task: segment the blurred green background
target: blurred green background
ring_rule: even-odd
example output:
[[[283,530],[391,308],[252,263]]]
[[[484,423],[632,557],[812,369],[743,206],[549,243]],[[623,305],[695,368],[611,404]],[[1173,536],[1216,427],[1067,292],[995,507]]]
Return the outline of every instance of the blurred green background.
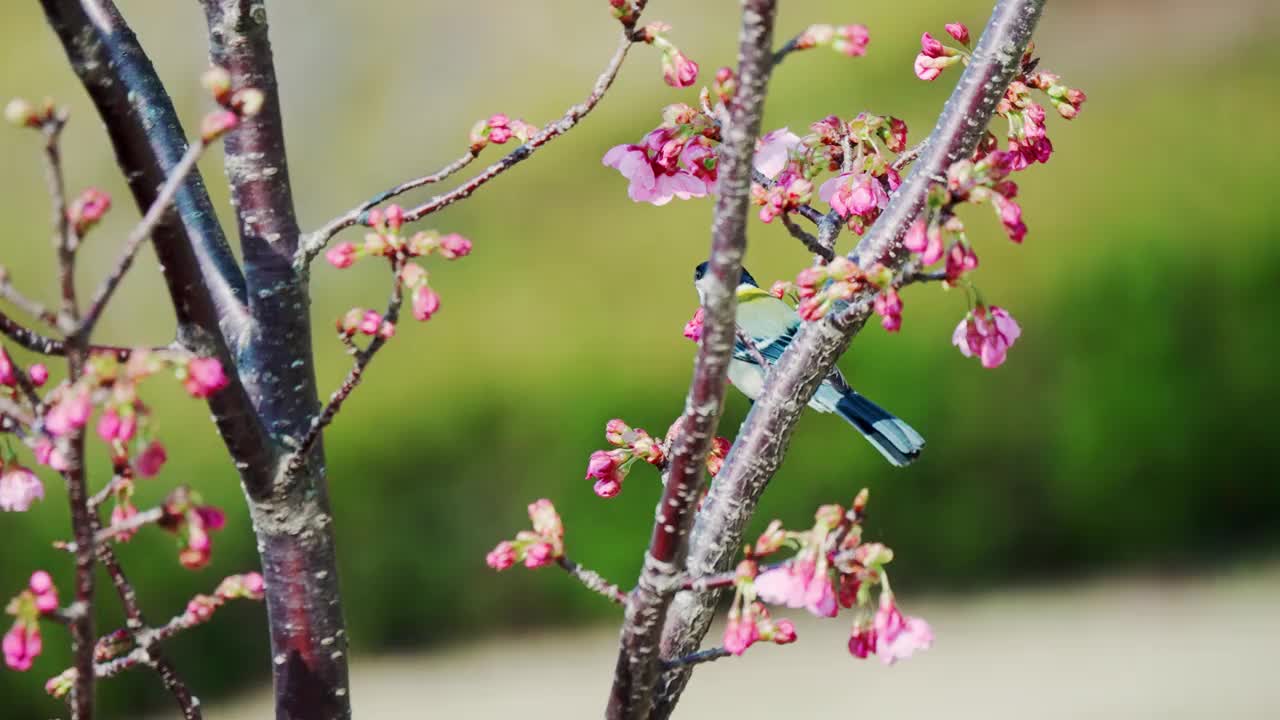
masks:
[[[962,591],[1008,583],[1142,569],[1196,570],[1273,553],[1280,538],[1280,490],[1265,454],[1275,446],[1271,413],[1280,401],[1273,376],[1280,255],[1272,195],[1280,177],[1275,81],[1277,8],[1266,1],[1108,3],[1054,0],[1037,37],[1044,64],[1090,95],[1077,122],[1050,121],[1055,158],[1019,177],[1030,234],[1021,248],[1008,242],[988,211],[967,214],[983,263],[975,279],[989,300],[1011,309],[1025,330],[1005,367],[988,372],[950,346],[951,330],[966,311],[964,296],[932,287],[911,288],[899,336],[868,328],[841,364],[860,390],[914,424],[930,441],[922,461],[896,472],[837,418],[807,415],[759,513],[803,525],[820,502],[846,502],[863,485],[873,489],[868,533],[894,546],[897,592]],[[515,626],[607,620],[614,611],[553,573],[490,573],[481,560],[492,544],[523,526],[526,502],[551,497],[566,520],[569,553],[624,585],[636,575],[657,494],[656,475],[639,468],[612,502],[596,499],[581,474],[611,416],[661,432],[681,408],[694,348],[679,332],[695,307],[689,271],[707,253],[709,201],[677,202],[663,209],[628,202],[623,179],[599,164],[603,151],[652,129],[664,104],[697,97],[662,85],[655,51],[637,47],[612,93],[582,126],[476,196],[433,217],[432,226],[472,237],[476,252],[463,262],[430,265],[444,310],[425,327],[407,322],[326,437],[347,614],[355,655],[460,642]],[[603,0],[589,2],[316,4],[292,0],[270,4],[295,194],[303,227],[312,229],[375,191],[436,168],[461,153],[473,120],[500,111],[544,124],[581,99],[612,51],[617,33]],[[824,49],[792,58],[776,73],[765,125],[798,129],[832,112],[848,119],[863,109],[905,117],[914,140],[925,136],[950,87],[916,81],[909,70],[920,32],[959,19],[978,29],[989,13],[989,0],[858,5],[818,0],[783,2],[778,42],[813,22],[864,22],[872,29],[869,56],[851,61]],[[175,484],[188,483],[231,511],[209,569],[181,571],[169,535],[148,530],[120,551],[152,619],[166,618],[225,575],[257,566],[237,481],[203,408],[156,378],[146,390],[172,458],[161,478],[140,484],[140,505],[160,498]],[[8,3],[0,27],[0,97],[51,95],[73,109],[65,150],[71,188],[101,185],[118,203],[84,250],[80,285],[91,290],[136,218],[97,118],[34,3]],[[46,202],[35,135],[11,129],[0,132],[6,264],[19,288],[52,300]],[[206,699],[269,677],[262,608],[239,605],[169,645],[176,662]],[[188,129],[208,107],[197,82],[207,53],[198,3],[121,2],[172,91]],[[49,496],[37,511],[1,516],[0,596],[17,590],[33,566],[49,567],[66,588],[71,566],[48,546],[68,533],[63,493],[48,476]],[[327,394],[346,370],[346,358],[325,329],[347,307],[381,305],[384,277],[373,265],[339,273],[320,263],[312,281],[321,385]],[[102,341],[149,345],[169,340],[173,321],[152,254],[142,258],[102,325]],[[737,2],[652,3],[646,18],[671,22],[674,40],[709,73],[733,60]],[[48,628],[45,655],[31,674],[0,673],[0,691],[11,717],[44,717],[58,708],[38,687],[66,663],[62,630]],[[793,276],[809,257],[781,228],[752,221],[748,266],[763,283]],[[163,700],[154,677],[132,675],[103,684],[114,708]],[[227,229],[232,227],[220,156],[200,164]],[[736,429],[748,407],[734,396],[721,428]],[[108,598],[102,627],[120,622]]]

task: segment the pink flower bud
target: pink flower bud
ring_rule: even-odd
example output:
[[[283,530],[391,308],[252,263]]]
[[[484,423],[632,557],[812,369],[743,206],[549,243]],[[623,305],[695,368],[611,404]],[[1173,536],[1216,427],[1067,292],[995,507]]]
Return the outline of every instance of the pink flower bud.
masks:
[[[153,440],[135,460],[135,468],[139,475],[149,478],[157,476],[167,459],[167,453],[162,443]]]
[[[139,513],[137,509],[130,501],[124,501],[117,504],[113,509],[110,518],[110,524],[114,526],[119,526],[124,524]],[[115,532],[114,537],[117,541],[124,543],[129,541],[137,533],[137,529]]]
[[[28,371],[29,377],[35,387],[42,387],[47,381],[49,377],[49,372],[46,366],[41,363],[36,363],[31,366]]]
[[[385,211],[385,220],[389,229],[393,231],[397,231],[404,225],[404,210],[397,204],[390,204]]]
[[[831,45],[833,49],[849,57],[865,56],[870,39],[868,29],[865,25],[857,24],[836,27],[836,37]]]
[[[527,568],[534,569],[548,565],[554,561],[555,557],[552,546],[548,543],[535,543],[527,548],[524,563]]]
[[[201,124],[201,137],[203,142],[210,143],[226,132],[236,127],[240,121],[236,113],[230,110],[217,110],[205,116]]]
[[[591,454],[586,475],[586,479],[610,479],[615,477],[619,468],[619,462],[613,453],[607,451],[599,450]]]
[[[391,339],[395,335],[396,327],[394,323],[384,320],[378,329],[377,336],[385,340]]]
[[[42,651],[42,642],[38,626],[34,624],[29,624],[20,620],[15,622],[4,636],[0,645],[3,651],[6,666],[13,670],[24,672],[31,668],[34,660]]]
[[[513,566],[516,560],[516,554],[512,543],[508,541],[502,541],[491,551],[486,556],[486,564],[491,568],[497,571],[501,571],[509,568]]]
[[[426,321],[439,311],[440,305],[440,297],[429,285],[421,285],[414,290],[412,302],[414,318],[420,321]]]
[[[232,109],[241,117],[253,117],[260,112],[265,102],[265,96],[263,92],[254,88],[246,88],[233,93],[229,103]]]
[[[945,53],[945,47],[928,32],[926,32],[922,35],[921,42],[921,54],[928,57],[933,58],[942,57]]]
[[[686,56],[678,49],[672,47],[672,50],[663,54],[662,63],[664,80],[668,85],[678,88],[684,88],[692,86],[696,81],[699,68],[697,64]]]
[[[703,330],[703,324],[704,310],[700,306],[695,312],[694,316],[686,324],[684,328],[683,335],[687,338],[696,342],[700,341]]]
[[[341,242],[331,248],[327,251],[325,256],[327,261],[336,268],[340,269],[344,269],[351,266],[357,258],[357,248],[352,242]]]
[[[611,498],[617,495],[621,489],[621,482],[615,478],[604,478],[596,481],[593,485],[593,492],[598,496],[605,499]]]
[[[350,337],[356,333],[362,321],[364,311],[359,308],[353,308],[345,313],[336,323],[337,331],[342,335],[346,337]]]
[[[359,329],[363,334],[371,336],[376,335],[382,323],[382,318],[380,314],[373,310],[366,310],[360,320]]]
[[[958,42],[968,46],[970,41],[970,35],[969,30],[965,24],[961,23],[949,23],[944,26],[947,33]]]
[[[191,396],[198,398],[207,398],[227,386],[229,381],[218,359],[210,358],[193,358],[187,364],[184,386]]]
[[[439,241],[442,256],[451,260],[466,256],[470,254],[472,249],[472,244],[470,240],[456,233],[444,235]]]
[[[30,577],[28,586],[35,595],[43,595],[55,590],[54,585],[51,575],[47,571],[41,570],[37,570]]]
[[[0,384],[9,387],[15,387],[17,383],[17,372],[12,360],[5,349],[0,346]]]
[[[606,439],[611,445],[620,446],[624,444],[624,435],[632,430],[622,419],[615,418],[608,421],[606,425],[605,434]]]
[[[96,188],[89,188],[84,191],[72,202],[67,211],[67,215],[75,230],[78,235],[83,235],[91,228],[98,223],[111,207],[111,199],[110,195]]]
[[[868,626],[861,627],[855,626],[848,642],[848,647],[850,654],[860,659],[864,659],[875,652],[876,642],[876,634],[874,629]]]
[[[784,619],[778,621],[775,627],[772,639],[775,644],[783,645],[792,643],[796,641],[797,637],[794,625],[790,620]]]
[[[49,467],[54,470],[61,472],[70,468],[66,458],[60,450],[58,450],[55,443],[46,438],[41,438],[37,443],[34,449],[35,456],[38,462]]]

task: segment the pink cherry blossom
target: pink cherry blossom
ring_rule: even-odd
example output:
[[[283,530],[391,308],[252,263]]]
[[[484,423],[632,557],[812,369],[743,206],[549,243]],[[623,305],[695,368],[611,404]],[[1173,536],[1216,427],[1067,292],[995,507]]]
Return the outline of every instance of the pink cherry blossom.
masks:
[[[791,620],[784,619],[777,621],[772,639],[775,644],[789,644],[796,641],[797,635],[794,625]]]
[[[336,268],[341,269],[349,267],[355,262],[357,255],[357,248],[354,243],[348,242],[342,242],[337,244],[328,250],[325,255],[326,260]]]
[[[27,511],[35,501],[43,499],[44,495],[44,487],[37,475],[30,470],[18,464],[9,464],[0,473],[0,510],[18,512]]]
[[[17,376],[15,367],[10,357],[5,349],[0,346],[0,385],[11,387],[17,386]]]
[[[849,653],[860,659],[864,659],[870,655],[875,653],[877,641],[876,633],[873,627],[867,626],[859,626],[855,625],[850,637],[848,644]]]
[[[137,458],[135,462],[135,470],[143,477],[155,477],[160,471],[167,459],[167,453],[162,443],[158,441],[152,441]]]
[[[762,174],[771,179],[777,178],[780,173],[786,168],[790,160],[790,153],[800,144],[801,138],[790,131],[786,126],[765,134],[757,140],[754,162],[755,168]]]
[[[696,81],[699,69],[698,64],[687,57],[680,50],[674,48],[669,52],[663,53],[662,64],[664,81],[670,86],[678,88],[684,88],[692,86]]]
[[[486,556],[486,564],[491,568],[500,572],[513,566],[516,559],[516,555],[514,547],[510,541],[502,541],[491,551]]]
[[[902,320],[903,303],[899,294],[893,288],[889,289],[877,295],[874,301],[874,311],[882,317],[882,327],[889,332],[896,332],[901,328]]]
[[[555,555],[551,543],[542,542],[531,545],[526,551],[524,563],[527,568],[534,569],[548,565],[554,561]]]
[[[138,514],[137,508],[130,501],[125,501],[119,503],[114,507],[110,516],[110,524],[114,526],[118,526],[122,525]],[[129,541],[137,532],[136,528],[131,530],[119,531],[114,534],[114,538],[118,541],[124,543]]]
[[[57,447],[55,443],[47,438],[41,438],[37,441],[34,451],[36,458],[38,462],[60,472],[68,470],[70,466],[65,456]]]
[[[833,41],[832,48],[838,52],[850,57],[865,56],[870,39],[868,28],[861,24],[840,25],[836,30],[836,36]]]
[[[703,308],[699,307],[695,312],[694,316],[686,323],[683,333],[685,337],[696,342],[700,341],[703,332],[704,314]]]
[[[186,378],[183,385],[194,398],[208,398],[228,385],[229,381],[223,370],[221,363],[215,358],[194,358],[188,362],[186,369]]]
[[[84,426],[87,422],[92,410],[92,404],[87,391],[73,391],[69,397],[65,397],[48,411],[45,416],[45,430],[50,434],[56,437],[64,436]]]
[[[41,363],[36,363],[30,366],[28,373],[31,380],[34,386],[39,387],[43,386],[47,381],[49,377],[49,372],[47,367]]]
[[[824,564],[820,571],[814,559],[797,559],[785,567],[764,571],[756,578],[755,585],[759,597],[766,602],[797,609],[803,608],[820,617],[834,617],[837,613],[835,595]]]
[[[1021,243],[1027,234],[1027,227],[1022,218],[1022,208],[1017,202],[1004,195],[997,193],[992,195],[993,205],[1007,233],[1012,241],[1016,243]]]
[[[884,664],[891,665],[897,661],[910,658],[916,651],[929,649],[932,645],[934,637],[929,624],[921,618],[903,615],[897,607],[890,592],[882,592],[880,605],[874,619],[876,653]]]
[[[412,298],[413,316],[420,321],[426,321],[439,311],[440,303],[440,296],[430,286],[422,285],[414,290]]]
[[[966,273],[976,268],[980,264],[977,256],[970,245],[959,242],[954,242],[948,251],[945,269],[948,281],[953,283]]]
[[[753,617],[738,618],[732,616],[726,625],[723,638],[723,644],[726,650],[736,656],[740,656],[753,644],[759,640],[760,635],[758,626]]]
[[[989,369],[1000,366],[1005,360],[1007,352],[1021,334],[1020,326],[1007,311],[997,306],[984,307],[980,305],[959,324],[953,334],[952,342],[965,357],[979,356],[983,366]]]
[[[945,52],[945,47],[935,38],[928,32],[924,32],[921,38],[921,54],[927,57],[936,58],[944,56]]]
[[[868,221],[873,220],[888,202],[888,195],[880,181],[866,173],[852,173],[840,175],[825,182],[819,189],[819,196],[843,217],[859,216]]]
[[[920,255],[921,263],[926,266],[934,264],[943,256],[944,250],[940,228],[928,225],[922,217],[912,224],[904,237],[904,245],[907,249]]]
[[[970,35],[969,30],[965,24],[961,23],[947,23],[944,27],[948,34],[957,41],[967,46],[970,41]]]
[[[655,195],[656,179],[645,148],[638,145],[620,145],[608,150],[603,159],[603,164],[616,169],[629,180],[628,195],[634,202],[651,202]]]
[[[472,242],[460,234],[454,233],[450,233],[440,238],[440,245],[441,255],[447,259],[451,260],[467,256],[472,252]]]
[[[606,499],[614,497],[621,491],[621,482],[615,478],[603,478],[597,480],[593,485],[593,492],[599,497]]]
[[[371,336],[377,334],[382,325],[382,318],[380,314],[373,310],[366,310],[360,318],[359,329],[363,334]]]
[[[2,646],[6,666],[15,671],[28,671],[32,666],[34,659],[42,653],[42,641],[38,625],[20,620],[15,622],[4,636]]]

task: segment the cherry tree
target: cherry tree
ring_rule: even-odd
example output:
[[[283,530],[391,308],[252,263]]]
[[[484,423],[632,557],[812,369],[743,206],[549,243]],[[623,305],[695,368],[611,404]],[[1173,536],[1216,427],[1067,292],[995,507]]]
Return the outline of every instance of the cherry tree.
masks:
[[[873,31],[862,25],[812,25],[796,37],[775,44],[776,0],[743,0],[737,62],[708,75],[677,45],[672,27],[643,19],[646,0],[608,0],[620,30],[618,47],[584,100],[544,125],[497,113],[474,124],[455,161],[369,197],[307,233],[295,216],[265,4],[237,0],[203,0],[209,31],[208,111],[188,140],[164,85],[122,15],[109,0],[41,0],[47,19],[102,120],[141,215],[90,298],[76,295],[77,252],[114,203],[104,192],[65,187],[60,140],[71,114],[55,101],[11,100],[5,118],[40,141],[50,199],[58,304],[45,308],[5,272],[0,293],[14,314],[0,313],[0,328],[9,343],[45,358],[22,364],[0,346],[0,429],[9,437],[0,471],[0,510],[22,512],[44,497],[44,481],[30,467],[42,464],[66,482],[71,538],[59,544],[75,571],[73,587],[58,589],[47,569],[36,568],[5,607],[14,620],[3,640],[5,664],[17,672],[36,668],[48,625],[65,625],[75,663],[51,674],[45,690],[67,701],[73,719],[94,717],[96,683],[133,669],[154,671],[187,719],[202,717],[201,704],[163,649],[172,638],[209,620],[229,600],[266,600],[277,718],[346,718],[352,715],[333,523],[342,512],[329,504],[322,440],[376,357],[399,334],[404,303],[417,323],[429,321],[444,305],[430,278],[471,253],[472,240],[423,224],[433,213],[469,197],[580,124],[605,97],[635,45],[650,45],[660,56],[663,79],[674,88],[702,87],[698,103],[654,108],[655,130],[603,153],[602,161],[625,177],[629,200],[657,205],[707,198],[714,216],[700,308],[684,330],[698,349],[685,407],[662,437],[613,418],[604,429],[609,448],[590,453],[586,475],[600,498],[617,496],[632,470],[650,464],[662,478],[653,528],[634,587],[626,591],[566,555],[571,535],[549,499],[529,504],[530,527],[499,543],[485,559],[492,568],[556,566],[624,610],[617,665],[605,712],[608,718],[669,717],[697,664],[742,654],[759,641],[786,645],[799,639],[785,609],[849,618],[848,653],[892,664],[930,647],[935,638],[927,621],[904,613],[889,583],[890,547],[862,535],[869,494],[816,509],[813,526],[789,530],[776,520],[754,541],[743,537],[761,495],[781,463],[800,415],[872,314],[889,333],[902,327],[906,286],[931,283],[957,289],[970,304],[950,340],[989,369],[1001,365],[1022,331],[1008,310],[986,301],[970,276],[979,258],[962,216],[980,205],[992,209],[1015,244],[1026,237],[1015,177],[1052,157],[1047,109],[1070,121],[1086,97],[1041,66],[1031,40],[1045,0],[998,0],[980,37],[959,21],[923,35],[912,72],[922,82],[953,75],[957,81],[930,134],[915,139],[901,118],[872,112],[814,119],[806,134],[760,127],[773,69],[795,54],[821,47],[851,59],[869,55]],[[199,489],[178,485],[154,508],[134,506],[135,484],[162,475],[167,453],[143,390],[168,375],[208,408],[248,503],[262,568],[227,577],[163,623],[148,619],[114,548],[139,532],[164,531],[179,537],[178,567],[201,568],[208,562],[224,513],[202,501]],[[752,208],[762,223],[781,225],[814,258],[793,277],[753,291],[794,307],[795,324],[781,344],[762,347],[734,319]],[[311,267],[321,256],[331,271],[372,262],[387,269],[386,304],[354,307],[336,320],[336,346],[352,358],[345,380],[320,401],[308,310]],[[177,322],[176,338],[163,348],[96,344],[94,328],[147,243],[155,249]],[[211,145],[222,142],[243,260],[235,259],[195,164]],[[750,413],[734,437],[717,436],[732,361],[753,362],[763,377]],[[94,585],[97,569],[104,569],[124,615],[121,628],[95,628],[94,610],[108,593]],[[111,477],[91,478],[85,463],[86,442],[103,442],[111,459]],[[704,642],[723,593],[733,592],[720,641]],[[397,196],[467,176],[417,205],[397,205]],[[466,173],[492,146],[508,148],[475,173]],[[857,241],[839,250],[845,230]]]

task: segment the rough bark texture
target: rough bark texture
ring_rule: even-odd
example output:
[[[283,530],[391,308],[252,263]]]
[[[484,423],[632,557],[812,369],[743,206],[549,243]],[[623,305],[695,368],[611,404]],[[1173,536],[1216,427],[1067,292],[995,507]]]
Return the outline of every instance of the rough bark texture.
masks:
[[[180,161],[187,144],[171,101],[136,38],[111,2],[64,0],[41,0],[48,20],[63,45],[72,67],[86,89],[104,123],[120,165],[140,210],[150,207],[169,172]],[[175,197],[176,212],[167,213],[153,233],[153,242],[175,310],[180,345],[195,353],[217,357],[227,367],[234,367],[232,348],[238,346],[247,331],[248,315],[244,282],[214,214],[198,172],[192,172]],[[245,484],[269,484],[275,453],[239,379],[232,373],[229,386],[209,399],[211,411]]]
[[[760,495],[779,466],[803,408],[870,315],[872,295],[864,295],[825,321],[806,325],[773,370],[747,418],[702,509],[693,530],[686,572],[694,578],[727,570],[741,544],[745,526],[754,513]],[[1045,0],[999,0],[969,64],[944,108],[923,153],[885,211],[850,256],[865,267],[879,261],[896,270],[908,259],[900,240],[923,207],[932,177],[944,174],[951,162],[971,155],[1014,75],[1043,9]],[[710,625],[719,592],[680,592],[673,602],[662,636],[661,657],[668,661],[696,652]],[[665,672],[653,717],[669,718],[692,671],[692,665]]]
[[[772,64],[771,41],[776,4],[775,0],[748,0],[744,2],[739,51],[739,90],[729,109],[730,118],[719,160],[720,191],[714,214],[708,276],[714,278],[705,291],[703,334],[683,415],[672,444],[650,544],[638,582],[629,599],[620,638],[620,650],[607,711],[609,719],[646,718],[653,704],[653,690],[659,676],[658,643],[669,605],[679,586],[679,573],[687,554],[687,537],[704,484],[705,462],[715,433],[724,400],[728,367],[736,336],[734,289],[738,286],[746,243],[746,222],[754,145],[760,130],[766,88]]]
[[[290,197],[279,108],[262,2],[207,3],[213,57],[231,71],[236,88],[254,86],[266,94],[263,113],[232,132],[227,143],[227,162],[246,261],[242,277],[215,217],[199,174],[192,173],[175,198],[175,211],[167,214],[152,235],[177,316],[179,343],[196,354],[214,356],[230,369],[230,386],[212,396],[209,405],[245,488],[259,540],[271,628],[278,718],[349,718],[345,639],[338,593],[333,538],[321,450],[317,447],[304,471],[286,477],[280,464],[292,441],[301,436],[318,407],[310,350],[306,288],[291,267],[298,236]],[[121,168],[141,209],[147,208],[187,147],[186,140],[171,102],[149,60],[114,5],[106,0],[42,0],[46,15],[105,124]]]
[[[264,2],[245,0],[205,0],[212,63],[229,71],[233,90],[255,88],[263,92],[266,101],[258,114],[244,120],[225,140],[225,167],[236,212],[252,326],[236,364],[256,410],[273,442],[288,448],[298,445],[320,407],[316,390],[306,281],[292,267],[300,234],[293,207],[278,91]],[[314,445],[306,464],[293,473],[280,468],[269,487],[246,487],[267,587],[277,718],[281,720],[321,720],[350,717],[346,637],[340,601],[334,536],[321,443]]]

